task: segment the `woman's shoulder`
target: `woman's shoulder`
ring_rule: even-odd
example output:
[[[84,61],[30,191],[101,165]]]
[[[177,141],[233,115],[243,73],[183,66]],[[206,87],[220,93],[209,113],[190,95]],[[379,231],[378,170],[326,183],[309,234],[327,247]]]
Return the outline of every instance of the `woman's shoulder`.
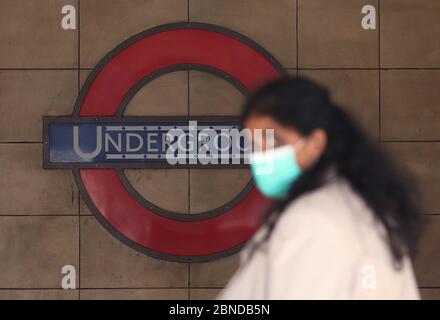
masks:
[[[346,246],[350,246],[351,250],[354,250],[358,242],[353,240],[359,237],[359,230],[367,227],[371,227],[373,222],[373,215],[369,209],[351,188],[345,179],[337,177],[328,182],[323,186],[311,192],[304,194],[287,206],[283,213],[282,213],[274,230],[274,235],[285,240],[302,238],[317,241],[321,240],[324,243],[331,242],[335,244]]]
[[[328,182],[324,185],[315,190],[307,192],[300,196],[289,204],[281,215],[282,219],[286,222],[290,220],[308,222],[312,219],[319,219],[321,222],[326,223],[335,224],[335,219],[339,218],[338,216],[350,209],[348,206],[347,197],[351,198],[355,196],[350,192],[347,192],[347,184],[344,178],[335,178]]]

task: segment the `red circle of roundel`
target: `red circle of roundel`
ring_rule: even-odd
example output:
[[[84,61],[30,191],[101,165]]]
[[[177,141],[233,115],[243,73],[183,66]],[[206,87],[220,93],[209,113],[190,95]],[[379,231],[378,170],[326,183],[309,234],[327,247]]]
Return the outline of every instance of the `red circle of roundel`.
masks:
[[[182,65],[192,65],[205,66],[221,71],[237,81],[248,90],[252,91],[265,82],[278,77],[283,72],[279,64],[263,49],[248,39],[232,31],[215,26],[203,24],[173,24],[155,28],[135,36],[123,43],[106,57],[96,68],[84,86],[76,105],[76,113],[80,116],[115,116],[127,93],[143,79],[165,68]],[[126,190],[115,169],[80,169],[75,171],[75,176],[82,192],[92,210],[103,225],[118,238],[132,247],[147,254],[164,259],[178,261],[202,261],[236,252],[255,232],[259,226],[258,213],[268,202],[255,188],[240,202],[221,215],[201,220],[188,221],[176,220],[159,215],[151,211],[140,203]]]

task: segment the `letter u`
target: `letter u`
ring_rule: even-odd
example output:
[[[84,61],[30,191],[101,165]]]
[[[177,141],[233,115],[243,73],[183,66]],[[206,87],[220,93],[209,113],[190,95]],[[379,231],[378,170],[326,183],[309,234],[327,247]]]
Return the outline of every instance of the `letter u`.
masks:
[[[73,138],[74,150],[76,154],[85,159],[90,160],[95,157],[101,152],[102,146],[102,126],[97,126],[96,129],[96,147],[94,151],[89,153],[87,152],[83,152],[80,147],[79,144],[79,126],[73,126]]]

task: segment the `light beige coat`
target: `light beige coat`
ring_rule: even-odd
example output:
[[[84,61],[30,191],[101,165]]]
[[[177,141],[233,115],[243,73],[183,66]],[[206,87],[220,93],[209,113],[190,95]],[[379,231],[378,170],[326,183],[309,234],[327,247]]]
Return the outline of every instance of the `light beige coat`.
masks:
[[[262,227],[256,234],[240,254],[240,267],[227,286],[219,295],[218,299],[420,299],[410,260],[405,258],[401,271],[393,268],[393,262],[382,225],[375,220],[371,211],[343,178],[335,178],[317,190],[304,194],[291,204],[281,215],[269,240],[248,260],[249,252],[253,242],[262,237],[267,228]]]

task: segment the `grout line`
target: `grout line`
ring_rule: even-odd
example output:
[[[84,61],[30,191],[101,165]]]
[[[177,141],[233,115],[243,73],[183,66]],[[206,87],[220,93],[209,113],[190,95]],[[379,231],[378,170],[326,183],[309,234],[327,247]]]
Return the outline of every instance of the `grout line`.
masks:
[[[379,67],[334,67],[305,67],[299,68],[289,67],[285,67],[286,70],[297,70],[295,69],[304,70],[419,70],[423,71],[424,70],[430,71],[440,70],[440,67]],[[0,71],[78,71],[76,70],[85,71],[91,71],[95,69],[92,67],[75,67],[73,68],[0,68]]]
[[[187,115],[189,118],[190,114],[190,72],[191,71],[187,70]],[[187,210],[189,215],[191,211],[190,192],[190,172],[191,174],[190,168],[186,169],[188,170],[187,184],[188,190],[187,198],[188,204]]]
[[[188,300],[192,299],[191,298],[191,294],[190,279],[191,275],[190,271],[191,267],[191,263],[188,263],[188,280],[187,289],[188,287],[187,296]]]
[[[440,141],[440,140],[380,140],[379,143],[439,143]]]
[[[78,189],[78,276],[78,289],[80,290],[79,293],[79,298],[80,300],[81,290],[81,214],[80,210],[81,202],[80,193]]]
[[[78,69],[81,70],[93,70],[93,68],[81,68],[75,67],[73,68],[0,68],[0,71],[77,71]]]
[[[187,70],[187,115],[189,118],[190,112],[190,70]],[[191,297],[190,288],[190,280],[191,268],[191,264],[189,261],[187,264],[187,298],[189,301]],[[187,170],[187,184],[188,192],[187,199],[188,205],[187,209],[189,215],[191,210],[190,205],[190,176],[191,172],[189,168]],[[189,24],[190,20],[190,0],[187,0],[187,21]]]
[[[134,288],[126,287],[111,287],[107,288],[81,288],[81,290],[169,290],[167,289],[174,290],[178,290],[187,289],[187,287],[132,287]],[[80,289],[68,289],[70,290],[59,288],[0,288],[0,291],[7,291],[11,290],[24,291],[35,291],[39,290],[44,291],[56,291],[60,290],[67,291],[80,291]],[[225,288],[223,287],[192,287],[189,289],[214,290],[220,290]],[[418,289],[440,289],[440,286],[419,286]]]
[[[381,72],[379,69],[378,74],[378,142],[380,143],[382,142],[381,137],[382,136],[381,131],[382,122],[381,117],[381,113],[382,105],[381,107],[382,95],[382,87],[381,76]]]
[[[34,291],[38,290],[45,291],[53,291],[57,290],[68,291],[79,291],[79,289],[64,289],[60,287],[58,288],[0,288],[0,291],[16,290],[19,291]]]
[[[417,71],[418,70],[422,71],[426,70],[427,71],[431,70],[433,71],[440,70],[440,68],[438,67],[429,68],[425,67],[380,67],[379,70],[386,70],[384,71],[391,70],[409,70],[409,71],[413,70]]]
[[[381,61],[381,12],[381,0],[378,0],[378,4],[379,8],[378,13],[378,50],[379,48],[378,57],[378,62],[379,68],[380,70],[382,66]]]
[[[77,217],[77,214],[0,214],[0,218],[3,217]]]
[[[80,0],[76,0],[78,1],[77,6],[78,6],[77,15],[78,19],[77,24],[78,29],[77,36],[77,62],[78,80],[78,85],[79,83],[80,74],[81,68],[81,54],[80,56],[81,48],[81,11]]]
[[[78,215],[79,214],[0,214],[0,219],[3,217],[78,217]],[[440,216],[440,212],[422,212],[421,214],[429,216]],[[89,218],[94,216],[91,214],[81,214],[78,218],[84,218],[88,217]]]
[[[68,290],[60,288],[0,288],[0,291],[12,291],[10,290],[22,291],[76,291],[80,292],[82,290],[178,290],[187,289],[187,287],[132,287],[134,288],[126,287],[119,287],[97,288],[92,288],[88,287],[86,288],[76,289],[72,289]],[[220,290],[224,289],[224,287],[191,287],[190,290]],[[418,289],[440,289],[440,286],[419,286]]]
[[[378,141],[380,144],[381,140],[381,128],[382,124],[381,117],[381,110],[382,92],[381,71],[381,20],[381,2],[382,1],[378,0],[379,7],[378,14],[379,12],[378,19],[378,64],[379,68],[378,75],[379,86],[378,91],[379,89],[378,95],[379,93],[378,109],[379,107],[378,114]]]
[[[94,216],[92,215],[84,215],[78,216],[78,214],[50,214],[0,214],[0,219],[3,218],[27,217],[31,218],[46,217],[59,217],[57,218],[64,217],[70,217],[85,218],[89,218]],[[425,213],[427,212],[423,212],[420,214],[427,216],[440,216],[440,213],[435,212],[431,212]]]
[[[148,289],[156,290],[177,289],[181,290],[183,289],[187,289],[189,288],[185,286],[183,287],[109,287],[105,288],[99,287],[95,288],[91,287],[86,287],[79,289],[73,289],[51,288],[46,287],[42,288],[0,288],[0,291],[15,290],[25,291],[26,290],[45,290],[49,291],[50,290],[76,291],[85,290],[150,290]],[[188,289],[212,289],[219,290],[217,289],[222,289],[225,287],[191,287]]]
[[[297,78],[299,75],[299,28],[299,1],[301,0],[296,0],[296,70]]]
[[[347,71],[354,70],[352,71],[359,70],[373,70],[394,71],[392,70],[399,71],[435,71],[440,70],[440,68],[428,68],[406,67],[301,67],[303,68],[298,68],[299,69],[297,70],[312,71],[328,71],[326,70],[333,71],[342,71],[349,70]],[[290,70],[296,70],[297,68],[287,67],[283,69]]]
[[[42,141],[1,141],[0,144],[41,144],[44,142]]]
[[[81,204],[81,197],[79,189],[78,191],[78,276],[78,287],[79,291],[78,296],[78,300],[81,300],[81,214],[80,210]],[[80,11],[81,7],[80,5],[81,0],[78,0],[77,6],[78,6],[77,14],[78,20],[77,46],[77,84],[78,96],[81,88],[80,74],[81,76],[81,61],[80,57],[81,33],[80,29],[81,27]]]
[[[187,115],[189,118],[190,114],[190,70],[187,70]],[[191,211],[190,194],[190,174],[191,172],[189,168],[187,170],[188,175],[187,179],[187,183],[188,191],[187,195],[188,207],[187,205],[188,215]]]
[[[191,281],[191,262],[187,262],[187,299],[191,301],[191,287],[190,289]],[[190,112],[190,70],[187,70],[187,115],[189,118]],[[189,214],[191,213],[191,209],[190,188],[190,184],[191,172],[189,168],[187,170],[188,178],[187,176],[188,200],[187,198],[188,203],[188,207],[187,209]],[[187,0],[187,21],[189,24],[190,20],[190,0]]]
[[[381,138],[381,140],[377,142],[382,143],[439,143],[440,141],[440,140],[382,140]],[[0,145],[3,144],[41,144],[44,142],[40,141],[36,142],[32,141],[2,141],[1,143],[0,141]]]
[[[190,188],[191,180],[190,182],[191,176],[191,171],[189,167],[187,170],[187,186],[188,190],[187,197],[188,206],[187,211],[188,209],[188,214],[191,214],[191,205]],[[187,70],[187,115],[189,118],[190,112],[190,72],[191,71]],[[191,266],[191,262],[188,262],[187,267],[187,280],[188,278],[187,287],[188,288],[187,295],[189,301],[190,299],[190,284]],[[188,6],[189,4],[189,0],[188,1]]]
[[[190,20],[190,0],[187,0],[187,21],[189,24]]]

